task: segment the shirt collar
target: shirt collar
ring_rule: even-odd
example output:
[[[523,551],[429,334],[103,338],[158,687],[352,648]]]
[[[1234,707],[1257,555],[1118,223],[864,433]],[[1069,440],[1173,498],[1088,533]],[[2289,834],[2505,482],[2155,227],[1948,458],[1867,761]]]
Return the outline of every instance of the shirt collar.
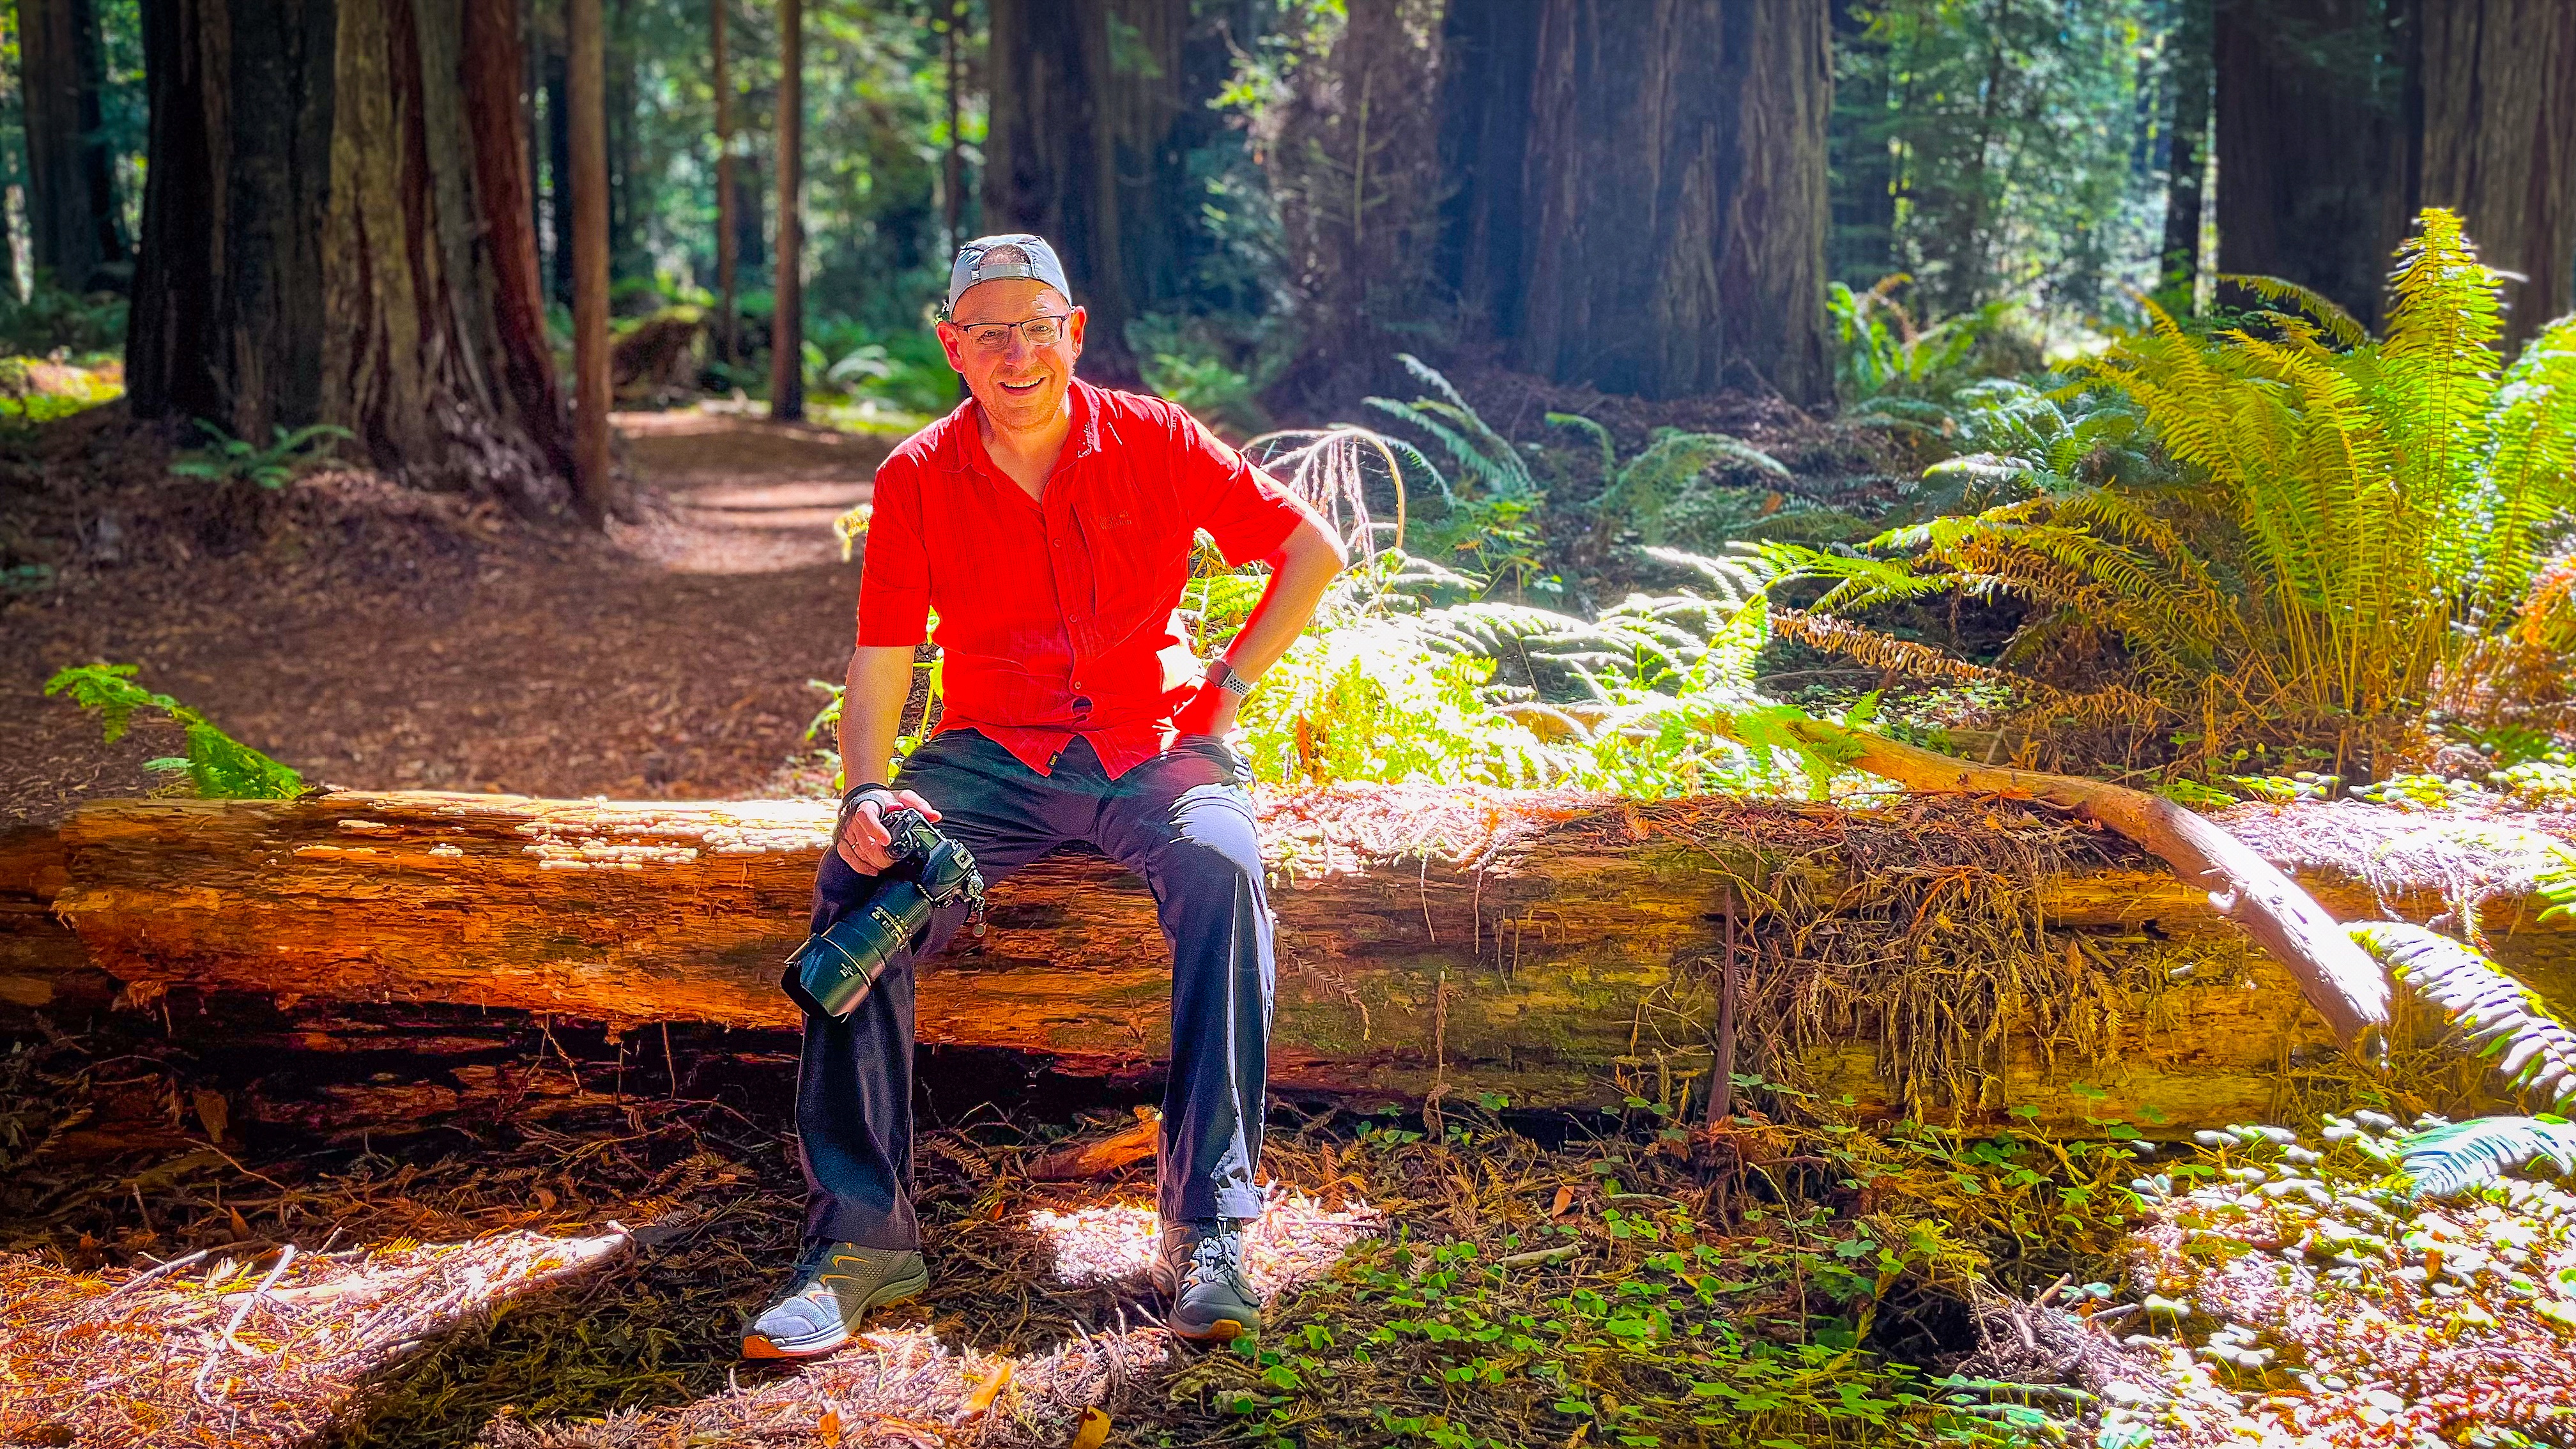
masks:
[[[979,456],[986,453],[980,442],[980,404],[970,393],[946,419],[946,433],[936,457],[940,467],[949,472],[970,472],[975,470]],[[1076,377],[1070,385],[1071,431],[1067,440],[1067,457],[1057,465],[1102,451],[1100,389]]]

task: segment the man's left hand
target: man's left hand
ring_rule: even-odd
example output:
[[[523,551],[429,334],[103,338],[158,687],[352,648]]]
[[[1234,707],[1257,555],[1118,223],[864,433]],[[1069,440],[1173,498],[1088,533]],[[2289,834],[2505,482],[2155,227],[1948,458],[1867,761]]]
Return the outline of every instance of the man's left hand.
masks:
[[[1182,735],[1224,735],[1234,730],[1240,699],[1211,680],[1202,682],[1197,691],[1174,715],[1175,730]]]

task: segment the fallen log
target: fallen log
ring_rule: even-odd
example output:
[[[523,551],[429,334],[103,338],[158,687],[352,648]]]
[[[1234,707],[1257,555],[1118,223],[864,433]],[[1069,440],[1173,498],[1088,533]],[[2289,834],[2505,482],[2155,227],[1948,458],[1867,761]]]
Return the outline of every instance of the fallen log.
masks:
[[[1498,1093],[1523,1106],[1704,1103],[1726,903],[1741,882],[1796,880],[1827,902],[1900,868],[1937,875],[1963,859],[1962,832],[2053,841],[2058,863],[1997,887],[2027,890],[2044,950],[2078,963],[2104,1007],[2086,1042],[2041,1030],[2009,1003],[1966,1073],[1973,1090],[1930,1100],[1906,1077],[1894,1028],[1864,1011],[1838,1026],[1747,1018],[1743,1069],[1870,1116],[1922,1110],[1973,1123],[2036,1110],[2039,1126],[2078,1134],[2116,1116],[2162,1133],[2250,1119],[2355,1072],[2283,970],[2217,915],[2208,896],[2102,831],[2085,832],[2044,808],[1973,798],[1884,812],[1718,799],[1638,804],[1591,797],[1403,787],[1273,798],[1265,815],[1282,943],[1273,1071],[1281,1090],[1374,1102]],[[78,937],[82,971],[105,971],[142,1007],[167,994],[260,994],[289,1014],[348,1003],[449,1005],[603,1024],[611,1038],[662,1020],[792,1029],[797,1016],[775,983],[780,960],[798,942],[829,811],[809,803],[573,802],[472,795],[348,793],[295,802],[118,801],[84,808],[24,877]],[[925,975],[918,1016],[924,1042],[1040,1053],[1068,1072],[1134,1077],[1167,1053],[1167,954],[1142,883],[1097,858],[1056,857],[995,888],[990,934],[961,944]],[[2522,922],[2509,892],[2485,903],[2498,957],[2563,1000],[2576,936]],[[1753,990],[1807,965],[1777,921],[1762,920]],[[2375,915],[2382,899],[2350,879],[2309,881],[2335,915]],[[2422,917],[2447,904],[2430,890],[2385,902]],[[1876,929],[1827,916],[1813,930]]]

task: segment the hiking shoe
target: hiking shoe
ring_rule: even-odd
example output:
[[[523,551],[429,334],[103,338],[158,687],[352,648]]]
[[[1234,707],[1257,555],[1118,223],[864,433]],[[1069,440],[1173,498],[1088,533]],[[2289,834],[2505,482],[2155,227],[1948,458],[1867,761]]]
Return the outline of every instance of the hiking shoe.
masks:
[[[1231,1219],[1211,1218],[1164,1224],[1153,1271],[1154,1283],[1169,1299],[1168,1326],[1178,1338],[1197,1343],[1222,1343],[1259,1330],[1260,1308],[1244,1275],[1243,1222]]]
[[[801,1358],[829,1353],[847,1344],[857,1323],[872,1309],[918,1296],[929,1284],[924,1258],[918,1251],[877,1249],[848,1242],[821,1241],[809,1244],[800,1256],[785,1287],[752,1318],[744,1331],[741,1353],[747,1359]]]

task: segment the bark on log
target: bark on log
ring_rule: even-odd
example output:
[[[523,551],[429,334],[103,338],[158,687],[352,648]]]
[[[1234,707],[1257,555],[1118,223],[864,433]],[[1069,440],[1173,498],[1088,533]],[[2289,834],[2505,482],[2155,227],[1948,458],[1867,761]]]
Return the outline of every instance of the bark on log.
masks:
[[[805,804],[593,803],[439,794],[339,795],[292,803],[114,801],[87,808],[55,839],[0,853],[1,933],[59,915],[135,1006],[166,992],[272,994],[287,1017],[442,1003],[489,1010],[496,1031],[514,1010],[629,1029],[659,1020],[792,1029],[797,1017],[775,984],[779,960],[799,941],[828,811]],[[1274,801],[1269,822],[1282,933],[1273,1079],[1283,1090],[1376,1101],[1498,1090],[1524,1106],[1574,1106],[1670,1093],[1708,1064],[1724,897],[1732,879],[1766,868],[1813,872],[1829,886],[1853,869],[1829,851],[1782,867],[1782,822],[1841,828],[1840,811],[1702,801],[1639,805],[1485,794],[1486,830],[1515,810],[1518,830],[1480,869],[1365,848],[1308,827],[1305,803]],[[2285,976],[2213,912],[2207,891],[2144,863],[2033,882],[2053,940],[2117,958],[2147,952],[2150,985],[2093,1060],[2019,1033],[1984,1063],[1991,1090],[1958,1111],[1973,1121],[2029,1104],[2043,1128],[2083,1133],[2111,1101],[2170,1132],[2257,1118],[2309,1083],[2350,1073]],[[1142,884],[1093,857],[1047,861],[995,890],[992,933],[933,967],[920,992],[923,1042],[1039,1054],[1076,1073],[1133,1079],[1167,1051],[1168,956]],[[2514,900],[2487,910],[2499,957],[2542,992],[2565,1000],[2576,933],[2518,923]],[[1791,1066],[1865,1114],[1893,1110],[1875,1038],[1822,1042]],[[61,1014],[97,997],[57,936],[42,962],[0,970],[8,1001]],[[2319,881],[2320,898],[2347,918],[2377,913],[2369,889]],[[2168,963],[2184,959],[2216,965],[2168,985]],[[2421,917],[2443,902],[2400,902]]]

